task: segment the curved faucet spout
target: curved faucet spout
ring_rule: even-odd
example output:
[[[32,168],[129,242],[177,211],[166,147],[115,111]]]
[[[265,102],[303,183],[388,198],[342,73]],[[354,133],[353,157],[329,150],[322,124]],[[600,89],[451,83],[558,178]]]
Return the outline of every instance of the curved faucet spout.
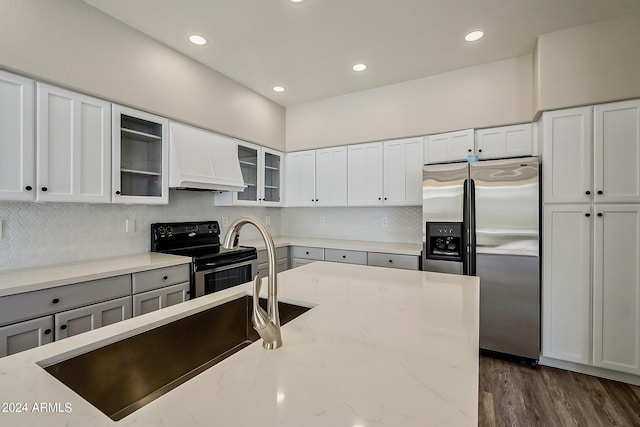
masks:
[[[267,349],[275,349],[282,345],[277,297],[277,264],[275,246],[272,238],[269,232],[259,219],[253,216],[244,216],[233,221],[228,230],[223,241],[223,246],[228,249],[234,248],[238,246],[239,234],[240,229],[246,224],[251,224],[255,226],[262,236],[265,243],[268,261],[268,299],[266,312],[260,307],[258,303],[261,284],[261,279],[259,274],[255,275],[253,287],[253,312],[252,319],[254,328],[259,334],[263,340],[263,347]]]

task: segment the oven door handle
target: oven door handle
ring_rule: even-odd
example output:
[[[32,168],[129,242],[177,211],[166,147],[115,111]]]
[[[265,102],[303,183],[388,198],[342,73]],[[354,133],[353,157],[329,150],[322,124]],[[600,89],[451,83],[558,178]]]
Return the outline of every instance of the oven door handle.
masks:
[[[221,261],[205,263],[205,264],[196,265],[196,270],[199,271],[208,270],[214,268],[219,267],[236,264],[248,261],[256,260],[257,258],[256,254],[249,255],[245,255],[240,257],[230,258]]]

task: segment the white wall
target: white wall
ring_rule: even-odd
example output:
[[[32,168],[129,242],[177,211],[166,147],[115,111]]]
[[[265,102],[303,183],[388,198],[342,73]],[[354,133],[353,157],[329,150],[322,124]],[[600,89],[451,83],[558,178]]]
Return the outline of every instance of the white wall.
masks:
[[[533,119],[533,87],[533,56],[528,55],[463,69],[415,80],[286,108],[286,151],[294,151],[371,141],[430,134],[467,128],[479,128],[527,122]]]
[[[285,134],[285,109],[243,86],[112,18],[80,0],[1,0],[0,5],[0,67],[56,84],[232,136],[280,150],[284,150]]]
[[[640,13],[637,13],[543,35],[539,37],[535,54],[536,74],[536,111],[543,111],[640,97]]]
[[[265,221],[266,215],[270,216],[270,232],[275,236],[281,235],[281,208],[263,208],[223,207],[213,206],[213,195],[206,193],[171,190],[169,206],[105,204],[55,203],[0,202],[0,218],[3,227],[0,243],[0,270],[52,264],[150,251],[150,224],[156,222],[208,220],[218,220],[222,225],[222,217],[228,217],[229,221],[246,214],[254,215]],[[253,227],[244,227],[241,240],[261,237]],[[125,219],[135,219],[135,232],[125,233]],[[222,234],[226,233],[227,228],[222,226]]]

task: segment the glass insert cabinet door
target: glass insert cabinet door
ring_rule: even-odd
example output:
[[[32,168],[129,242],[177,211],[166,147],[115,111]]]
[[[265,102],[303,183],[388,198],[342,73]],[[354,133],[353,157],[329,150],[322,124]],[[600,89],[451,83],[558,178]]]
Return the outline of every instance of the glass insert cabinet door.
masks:
[[[127,108],[114,105],[113,118],[113,188],[114,192],[113,200],[124,203],[168,204],[168,121],[163,118]]]
[[[280,152],[242,141],[238,141],[238,156],[242,173],[246,188],[243,192],[235,193],[234,199],[237,204],[243,205],[270,205],[277,206],[281,205],[282,181],[283,177],[282,170],[282,153]]]
[[[244,191],[237,194],[237,200],[257,202],[259,198],[259,184],[258,179],[259,175],[258,170],[259,152],[260,148],[256,146],[257,147],[246,146],[238,144],[238,157],[242,174],[246,187]]]
[[[268,202],[281,202],[281,154],[264,151],[264,192],[262,200]]]

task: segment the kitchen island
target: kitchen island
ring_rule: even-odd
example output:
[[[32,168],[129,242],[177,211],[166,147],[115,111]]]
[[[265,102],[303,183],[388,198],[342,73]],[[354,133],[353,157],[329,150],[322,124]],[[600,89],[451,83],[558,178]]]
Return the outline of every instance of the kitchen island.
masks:
[[[268,351],[258,341],[131,414],[116,423],[43,370],[38,363],[62,360],[245,295],[251,290],[246,284],[4,358],[0,360],[0,425],[93,426],[145,426],[156,425],[179,426],[247,426],[252,425],[281,426],[477,426],[478,373],[479,281],[473,277],[322,262],[314,263],[278,275],[279,300],[314,308],[282,327],[283,348]]]

